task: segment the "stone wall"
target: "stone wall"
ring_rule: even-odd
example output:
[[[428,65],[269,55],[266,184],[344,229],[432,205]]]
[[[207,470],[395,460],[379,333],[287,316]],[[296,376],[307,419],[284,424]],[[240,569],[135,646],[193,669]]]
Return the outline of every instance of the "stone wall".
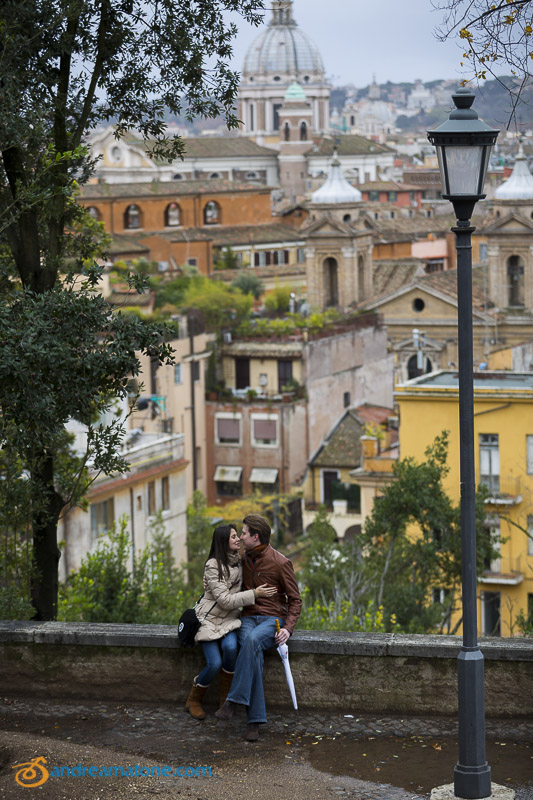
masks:
[[[0,622],[0,685],[3,696],[18,695],[79,700],[92,699],[127,702],[183,702],[203,660],[199,648],[189,649],[178,646],[175,627],[108,624],[72,623]],[[297,631],[290,641],[290,659],[300,707],[332,709],[340,713],[413,714],[455,714],[457,709],[456,660],[461,643],[459,637],[443,636]],[[481,639],[485,660],[486,712],[490,717],[525,717],[533,715],[533,639]],[[290,706],[290,698],[280,660],[275,650],[265,655],[265,686],[268,705],[281,707]]]

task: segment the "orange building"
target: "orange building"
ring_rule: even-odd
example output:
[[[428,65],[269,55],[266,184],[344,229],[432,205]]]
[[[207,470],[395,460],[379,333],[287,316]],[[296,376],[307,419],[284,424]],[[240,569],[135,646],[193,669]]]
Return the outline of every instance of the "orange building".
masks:
[[[81,191],[80,202],[86,207],[93,218],[102,222],[113,239],[111,254],[113,260],[143,256],[164,263],[170,271],[186,263],[197,266],[202,274],[210,274],[213,257],[213,241],[219,241],[221,232],[230,229],[277,225],[270,238],[277,242],[286,229],[279,230],[279,218],[272,215],[270,189],[252,184],[237,184],[222,180],[184,181],[118,184],[97,183],[85,185]],[[238,229],[232,239],[240,239]]]

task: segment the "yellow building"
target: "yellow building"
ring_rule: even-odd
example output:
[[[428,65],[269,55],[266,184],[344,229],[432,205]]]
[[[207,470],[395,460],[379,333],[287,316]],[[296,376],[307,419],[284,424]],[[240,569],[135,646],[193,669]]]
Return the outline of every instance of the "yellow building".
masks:
[[[478,576],[478,627],[483,634],[508,636],[516,634],[516,616],[521,609],[525,616],[533,614],[533,537],[529,538],[526,531],[533,531],[533,373],[484,372],[474,374],[474,409],[476,482],[485,484],[489,490],[486,522],[499,546],[500,556]],[[402,459],[409,456],[423,462],[425,449],[443,429],[450,431],[448,464],[450,469],[443,485],[457,503],[460,495],[459,449],[458,376],[456,372],[442,371],[420,377],[396,387],[395,398],[399,406],[400,424],[400,450]]]

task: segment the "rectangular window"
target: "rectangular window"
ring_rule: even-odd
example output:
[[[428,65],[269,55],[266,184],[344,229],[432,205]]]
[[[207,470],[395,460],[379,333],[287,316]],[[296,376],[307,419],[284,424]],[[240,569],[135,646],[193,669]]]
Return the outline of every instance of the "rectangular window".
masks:
[[[174,367],[174,383],[177,384],[181,384],[182,382],[182,365],[181,363],[179,364],[175,364]]]
[[[247,389],[250,385],[250,358],[235,358],[235,389]]]
[[[278,446],[278,415],[259,414],[257,415],[252,415],[252,446],[274,447]]]
[[[480,243],[479,248],[479,257],[481,261],[487,260],[488,256],[488,247],[487,243]]]
[[[236,482],[226,482],[220,481],[216,482],[217,491],[217,495],[221,497],[233,497],[242,495],[242,480]]]
[[[91,516],[91,537],[92,541],[105,534],[112,528],[115,519],[114,514],[114,497],[102,502],[91,504],[90,508]]]
[[[388,194],[388,198],[389,202],[396,202],[398,198],[398,195],[396,191],[389,191]]]
[[[161,481],[161,495],[162,505],[161,503],[162,510],[170,510],[170,480],[169,476],[164,476]]]
[[[499,592],[482,592],[482,610],[483,608],[482,619],[483,627],[482,631],[485,635],[494,636],[501,636],[501,597]]]
[[[499,493],[500,487],[500,469],[499,446],[499,438],[497,434],[480,434],[480,483],[484,484],[491,493]]]
[[[155,481],[149,482],[147,487],[148,493],[148,515],[151,516],[156,513],[156,502]]]
[[[302,264],[306,262],[305,252],[304,248],[297,248],[297,263]]]
[[[199,381],[200,379],[200,362],[196,361],[193,361],[192,364],[193,380],[195,381]]]
[[[533,515],[528,515],[527,519],[528,539],[528,547],[527,552],[528,556],[533,556]]]
[[[201,447],[197,446],[196,449],[196,474],[198,479],[202,479],[203,475],[202,462],[202,454]]]
[[[240,445],[241,441],[241,415],[230,415],[226,416],[221,414],[216,416],[215,425],[215,439],[217,444],[227,444]]]
[[[527,463],[527,474],[533,474],[533,435],[527,435],[526,438]]]
[[[198,263],[198,259],[195,257],[190,257],[188,258],[187,259],[187,263],[190,267],[191,266],[197,267]]]
[[[379,191],[377,191],[371,190],[373,191],[369,191],[369,201],[374,202],[378,202],[380,198],[379,193]]]
[[[283,387],[290,386],[293,378],[292,361],[290,360],[278,360],[278,391],[283,391]]]

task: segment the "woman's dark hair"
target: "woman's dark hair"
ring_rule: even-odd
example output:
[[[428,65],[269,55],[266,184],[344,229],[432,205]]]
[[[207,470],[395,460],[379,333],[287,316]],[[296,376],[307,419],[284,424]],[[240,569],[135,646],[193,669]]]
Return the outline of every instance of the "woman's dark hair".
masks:
[[[218,525],[214,531],[211,546],[207,560],[214,558],[217,562],[219,576],[219,580],[229,576],[228,547],[229,540],[232,530],[236,530],[235,525]]]

